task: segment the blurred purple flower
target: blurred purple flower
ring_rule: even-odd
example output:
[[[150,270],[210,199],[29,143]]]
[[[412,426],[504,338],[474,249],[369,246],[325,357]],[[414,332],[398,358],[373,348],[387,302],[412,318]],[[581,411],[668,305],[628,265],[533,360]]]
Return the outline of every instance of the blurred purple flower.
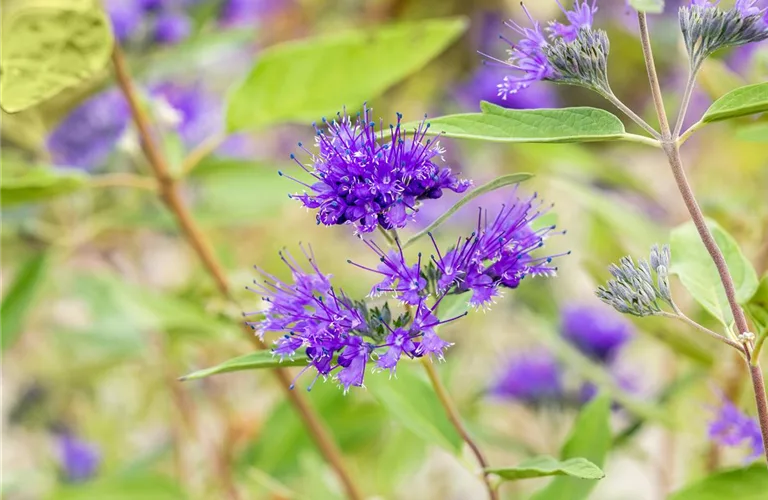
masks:
[[[220,11],[219,18],[221,23],[227,26],[243,26],[255,23],[262,20],[266,17],[274,15],[291,6],[293,0],[226,0]]]
[[[154,30],[154,40],[159,43],[166,44],[175,44],[184,40],[190,35],[192,27],[191,22],[188,16],[182,13],[173,11],[166,11],[159,14],[155,21]]]
[[[183,85],[171,82],[164,82],[152,88],[152,95],[164,100],[178,115],[175,125],[182,140],[188,148],[192,148],[210,136],[223,129],[223,121],[222,110],[216,97],[209,94],[199,84],[191,85]]]
[[[563,308],[561,312],[561,335],[584,354],[602,363],[609,363],[614,359],[618,351],[632,338],[634,329],[631,324],[611,308],[602,304],[592,305],[572,304]]]
[[[142,22],[144,14],[142,7],[141,2],[129,0],[105,0],[105,9],[107,14],[110,19],[115,37],[118,41],[123,42],[130,38],[136,33]]]
[[[491,395],[504,399],[509,399],[531,404],[537,404],[552,401],[562,400],[564,394],[561,368],[552,354],[546,351],[538,351],[530,353],[522,354],[508,360],[504,365],[502,371],[491,386],[489,391]]]
[[[94,96],[85,101],[60,122],[48,138],[47,144],[54,164],[61,166],[70,166],[89,170],[99,167],[107,158],[126,129],[130,119],[130,112],[126,101],[117,89],[112,89]]]
[[[758,458],[764,451],[760,428],[757,421],[743,413],[732,403],[723,397],[715,419],[710,422],[708,432],[709,438],[722,445],[734,447],[746,443],[752,451],[747,460],[751,461]]]
[[[56,439],[60,464],[64,477],[67,482],[83,482],[95,476],[101,460],[98,448],[95,444],[89,443],[78,438],[69,432],[64,432],[57,435]]]
[[[291,155],[298,165],[316,180],[309,185],[291,177],[285,176],[306,187],[304,193],[290,196],[301,202],[306,208],[318,210],[316,217],[318,224],[330,225],[351,224],[361,233],[373,232],[379,226],[385,229],[405,227],[418,201],[441,198],[444,189],[460,193],[467,190],[472,183],[455,176],[448,167],[441,167],[436,162],[444,152],[436,140],[425,138],[430,125],[423,120],[410,138],[401,127],[402,115],[398,114],[396,126],[390,125],[390,138],[379,143],[379,136],[369,108],[365,107],[355,121],[347,114],[338,114],[338,119],[330,122],[323,120],[328,130],[319,129],[315,124],[317,153],[313,153],[299,145],[310,157],[311,163],[307,166]]]
[[[552,108],[557,107],[558,103],[557,95],[553,86],[540,83],[531,84],[526,91],[507,95],[506,99],[499,95],[498,86],[499,77],[497,68],[491,66],[483,65],[476,70],[470,79],[457,88],[456,93],[459,102],[468,109],[478,110],[480,101],[487,101],[493,104],[507,108],[516,109],[545,108]]]

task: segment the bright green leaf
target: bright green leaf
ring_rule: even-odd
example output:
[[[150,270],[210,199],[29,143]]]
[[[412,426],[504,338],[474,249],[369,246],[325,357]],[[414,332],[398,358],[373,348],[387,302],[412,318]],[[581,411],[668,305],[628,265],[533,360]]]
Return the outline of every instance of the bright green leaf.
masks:
[[[714,102],[706,112],[700,121],[705,122],[713,122],[768,111],[768,82],[750,85],[736,89],[724,95]]]
[[[665,0],[629,0],[629,4],[638,11],[656,14],[662,13],[664,9]]]
[[[501,468],[487,468],[486,471],[497,475],[506,480],[515,480],[551,476],[569,476],[584,479],[602,479],[605,475],[600,468],[588,460],[583,458],[573,458],[561,461],[549,456],[541,456],[532,458],[526,460],[513,467]]]
[[[482,113],[471,113],[450,115],[429,119],[430,127],[427,131],[428,135],[438,135],[446,137],[497,142],[520,143],[562,143],[619,140],[624,138],[626,134],[622,122],[614,115],[606,111],[595,108],[584,107],[553,109],[507,109],[485,102],[481,102]],[[407,129],[415,129],[418,123],[408,123],[402,126]]]
[[[461,448],[463,441],[446,416],[444,410],[431,386],[425,377],[415,371],[421,367],[411,366],[401,362],[397,369],[397,377],[390,378],[388,373],[374,373],[366,375],[365,384],[369,391],[401,425],[431,444],[435,444],[453,452],[458,452]]]
[[[565,460],[582,457],[598,467],[602,467],[612,443],[610,423],[611,399],[605,395],[599,395],[584,407],[578,416],[570,434],[561,451],[561,459]],[[572,477],[556,477],[551,483],[533,496],[531,500],[578,500],[587,498],[596,482]]]
[[[139,474],[123,476],[101,478],[95,481],[80,485],[66,486],[56,491],[47,498],[51,500],[89,500],[98,498],[105,500],[134,500],[140,498],[144,500],[177,500],[185,497],[174,480],[162,476],[145,474]]]
[[[768,489],[768,471],[764,463],[757,463],[749,467],[718,472],[673,493],[667,500],[721,500],[725,499],[752,500],[765,500]]]
[[[0,308],[1,328],[2,339],[1,348],[3,352],[14,344],[22,331],[24,321],[33,303],[35,297],[43,282],[48,266],[48,257],[46,253],[40,253],[28,259],[19,270],[3,299]]]
[[[3,178],[0,187],[0,203],[4,206],[15,205],[45,200],[72,193],[87,187],[88,176],[79,170],[69,169],[55,169],[39,167],[30,169],[21,176],[17,177]]]
[[[703,244],[693,223],[689,222],[674,229],[671,233],[672,262],[670,272],[677,274],[684,286],[699,303],[726,326],[732,323],[733,317],[715,265]],[[714,221],[707,219],[707,224],[716,242],[723,254],[734,282],[736,298],[739,303],[746,303],[758,288],[757,274],[751,264],[742,253],[736,241]]]
[[[50,98],[66,88],[74,86],[90,78],[107,64],[112,48],[112,38],[109,19],[94,0],[9,0],[3,6],[2,41],[3,48],[0,64],[4,70],[0,82],[0,101],[7,112],[17,112]]]
[[[760,122],[738,128],[735,133],[736,138],[741,141],[747,142],[768,143],[768,122]]]
[[[436,229],[462,207],[475,198],[483,194],[511,184],[516,184],[532,178],[534,174],[526,173],[517,173],[515,174],[510,174],[499,177],[492,181],[471,191],[439,217],[426,228],[407,240],[403,246],[407,247],[426,235]]]
[[[460,17],[399,24],[375,30],[368,29],[279,44],[263,51],[247,78],[230,96],[227,111],[227,124],[230,131],[253,129],[277,123],[313,121],[324,115],[334,114],[345,106],[352,110],[367,100],[374,98],[396,83],[423,66],[441,52],[467,28],[467,22]]]
[[[230,359],[216,366],[196,371],[180,378],[183,381],[199,379],[218,374],[237,371],[271,368],[275,368],[281,366],[287,367],[294,366],[304,366],[308,364],[309,360],[306,355],[298,354],[286,359],[281,362],[279,356],[275,356],[270,350],[264,350]]]

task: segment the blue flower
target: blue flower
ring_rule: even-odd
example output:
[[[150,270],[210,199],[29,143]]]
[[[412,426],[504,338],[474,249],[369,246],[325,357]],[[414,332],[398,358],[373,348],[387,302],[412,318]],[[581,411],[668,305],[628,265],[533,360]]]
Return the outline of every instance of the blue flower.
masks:
[[[101,166],[106,160],[125,131],[130,120],[130,113],[127,103],[120,92],[114,89],[96,95],[85,101],[60,122],[48,138],[47,143],[54,165],[69,166],[90,170]]]
[[[502,371],[490,388],[490,394],[503,399],[510,399],[529,404],[539,404],[550,401],[558,401],[562,399],[564,394],[562,369],[555,358],[547,351],[537,351],[519,355],[508,360],[505,364]]]
[[[736,406],[723,397],[715,419],[710,422],[708,432],[709,438],[722,445],[733,447],[746,444],[750,447],[752,452],[748,458],[749,462],[756,459],[764,452],[762,437],[758,422],[740,411]]]
[[[192,26],[189,17],[182,13],[171,11],[165,11],[160,14],[155,21],[154,32],[154,40],[159,43],[166,44],[175,44],[187,38],[190,34]]]
[[[612,361],[617,353],[633,336],[633,328],[631,324],[610,308],[601,304],[591,305],[572,304],[563,308],[561,314],[561,332],[564,337],[586,355],[602,363],[608,363]]]
[[[142,7],[139,2],[122,0],[106,0],[104,6],[107,14],[111,22],[114,35],[118,41],[123,42],[132,37],[136,34],[142,22],[144,14]]]
[[[584,30],[590,31],[597,8],[594,1],[590,4],[584,1],[575,0],[573,11],[567,11],[558,0],[558,4],[568,20],[568,24],[552,21],[546,29],[542,28],[541,24],[532,17],[523,4],[523,9],[530,23],[530,27],[524,27],[510,19],[505,24],[521,37],[518,41],[512,41],[502,34],[498,37],[510,46],[507,60],[501,60],[485,55],[492,61],[503,67],[514,69],[514,74],[505,76],[498,86],[498,96],[505,100],[510,96],[538,81],[555,81],[567,79],[572,83],[580,83],[569,74],[563,74],[564,67],[558,63],[559,59],[550,57],[550,51],[553,45],[559,43],[569,44],[577,40],[579,33]],[[607,46],[598,48],[601,53],[607,50]]]
[[[445,253],[441,253],[434,239],[432,239],[437,255],[431,257],[440,274],[436,284],[440,290],[447,293],[457,293],[472,292],[469,303],[472,307],[487,307],[499,293],[499,288],[516,288],[525,276],[555,276],[557,268],[551,265],[554,256],[534,257],[532,253],[544,246],[544,242],[552,233],[556,226],[547,226],[534,230],[530,225],[545,212],[540,210],[541,204],[534,195],[524,200],[517,198],[508,205],[503,205],[496,217],[489,217],[487,211],[480,211],[476,230],[471,236],[461,239]]]
[[[389,139],[383,139],[383,134],[376,133],[376,123],[371,120],[370,109],[365,108],[354,122],[346,113],[338,115],[338,119],[330,122],[323,121],[328,131],[315,127],[317,154],[304,150],[310,155],[311,165],[306,166],[291,155],[298,165],[314,178],[315,182],[310,185],[289,177],[307,188],[304,193],[291,196],[308,208],[317,209],[316,222],[323,225],[353,224],[359,232],[367,233],[379,227],[386,229],[405,227],[410,213],[417,211],[417,203],[422,200],[441,198],[444,189],[461,193],[469,188],[471,182],[457,178],[449,168],[439,166],[436,162],[443,152],[437,141],[425,139],[428,126],[423,120],[410,139],[401,127],[401,117],[398,113],[397,126],[390,126]]]
[[[56,436],[60,464],[64,477],[67,482],[83,482],[95,476],[100,463],[100,454],[96,445],[87,442],[80,439],[68,432],[64,432]]]

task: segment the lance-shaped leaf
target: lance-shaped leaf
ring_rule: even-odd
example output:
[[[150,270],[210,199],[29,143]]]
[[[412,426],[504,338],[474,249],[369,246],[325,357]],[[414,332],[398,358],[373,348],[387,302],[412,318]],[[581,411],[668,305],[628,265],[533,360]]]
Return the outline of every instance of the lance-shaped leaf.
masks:
[[[603,471],[593,463],[584,458],[577,457],[561,461],[549,456],[540,456],[528,459],[513,467],[497,468],[486,468],[486,472],[493,473],[505,480],[514,480],[552,476],[569,476],[581,479],[602,479],[605,475]]]
[[[701,121],[705,123],[719,121],[768,111],[768,82],[744,86],[738,88],[724,95],[714,102],[702,117]]]
[[[764,464],[757,463],[749,467],[720,471],[685,487],[669,496],[667,500],[720,500],[724,499],[753,500],[764,500],[768,491],[768,470]]]
[[[482,113],[455,114],[429,119],[428,135],[438,135],[454,138],[497,142],[520,143],[561,143],[605,141],[625,139],[632,134],[626,134],[624,126],[619,118],[608,112],[597,108],[581,107],[554,109],[508,109],[483,101],[481,105]],[[416,121],[402,125],[407,130],[414,129],[419,125]]]
[[[436,229],[462,207],[475,198],[483,194],[500,188],[508,185],[520,183],[533,177],[533,174],[527,173],[516,173],[502,176],[497,178],[490,182],[471,191],[438,218],[426,228],[407,240],[403,246],[407,247]]]
[[[463,18],[449,18],[391,25],[377,30],[367,29],[278,44],[260,53],[257,62],[243,83],[231,94],[227,108],[227,123],[230,131],[253,129],[282,122],[305,122],[315,120],[327,114],[334,114],[344,106],[355,107],[377,96],[396,83],[422,67],[441,52],[466,29],[467,23]]]
[[[304,366],[308,364],[309,360],[306,355],[298,353],[291,358],[287,358],[282,361],[269,350],[264,350],[241,356],[228,360],[218,365],[193,372],[180,378],[183,381],[203,378],[218,374],[237,371],[272,368],[283,366]]]
[[[40,253],[29,258],[19,270],[2,301],[0,307],[1,329],[0,334],[2,335],[1,350],[4,351],[15,343],[22,331],[25,319],[44,280],[48,266],[49,259],[47,253]]]
[[[88,186],[88,176],[81,171],[73,169],[56,169],[39,167],[27,170],[22,176],[6,177],[2,179],[0,203],[4,206],[8,206],[41,201],[68,194],[81,190]]]

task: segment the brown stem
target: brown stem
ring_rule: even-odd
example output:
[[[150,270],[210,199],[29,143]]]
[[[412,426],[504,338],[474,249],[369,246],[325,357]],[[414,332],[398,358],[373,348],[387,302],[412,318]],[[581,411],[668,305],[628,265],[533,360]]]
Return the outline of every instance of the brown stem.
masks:
[[[661,134],[663,139],[670,139],[671,133],[669,124],[661,95],[661,91],[658,77],[656,71],[649,35],[646,16],[644,12],[638,12],[638,19],[644,58],[651,88],[654,99],[653,99],[656,111],[660,124]]]
[[[768,402],[766,399],[766,391],[762,371],[758,363],[749,364],[751,378],[755,396],[758,414],[758,418],[762,433],[763,445],[766,461],[768,461]]]
[[[219,263],[212,249],[182,200],[176,179],[172,176],[166,160],[155,143],[148,118],[142,108],[122,54],[120,47],[116,44],[113,49],[112,60],[118,84],[127,100],[141,140],[142,149],[158,182],[162,200],[175,217],[186,238],[214,280],[221,294],[234,301],[223,267]],[[273,370],[287,396],[296,409],[321,452],[337,473],[350,499],[360,500],[364,497],[357,488],[344,464],[341,453],[325,426],[301,393],[290,389],[291,378],[288,372],[282,367]],[[261,349],[268,348],[263,342],[247,330],[248,339]]]
[[[749,333],[749,327],[743,311],[737,302],[734,283],[723,255],[706,224],[705,219],[685,174],[677,141],[672,138],[657,77],[644,13],[638,13],[642,45],[653,98],[661,126],[663,141],[662,145],[667,157],[680,193],[702,241],[716,266],[722,284],[739,334]],[[752,380],[761,431],[767,460],[768,460],[768,407],[762,373],[757,359],[751,359],[753,347],[750,340],[744,340],[743,349]]]
[[[487,461],[479,447],[474,441],[464,426],[459,413],[437,373],[431,360],[424,357],[421,360],[424,367],[439,399],[446,412],[447,416],[462,438],[469,446],[483,470],[483,479],[491,500],[498,500],[498,493],[490,481],[489,474],[486,470],[489,466]]]

